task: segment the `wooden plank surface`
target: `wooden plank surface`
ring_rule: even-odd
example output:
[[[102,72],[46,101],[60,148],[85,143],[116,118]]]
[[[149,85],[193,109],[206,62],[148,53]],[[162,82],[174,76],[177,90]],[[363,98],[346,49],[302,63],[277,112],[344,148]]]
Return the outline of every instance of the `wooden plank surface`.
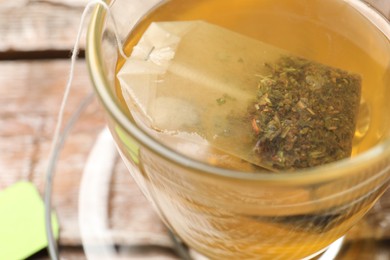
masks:
[[[33,181],[42,194],[44,187],[44,176],[48,161],[48,154],[55,123],[63,90],[66,80],[66,71],[68,71],[69,61],[26,62],[4,62],[0,63],[0,111],[2,120],[0,138],[2,150],[8,152],[0,154],[2,168],[7,170],[2,174],[0,188],[3,188],[19,180]],[[54,195],[53,201],[58,211],[62,229],[61,238],[69,243],[79,243],[80,241],[77,229],[77,199],[78,189],[84,162],[90,148],[94,141],[94,135],[100,131],[103,125],[102,115],[95,102],[87,111],[75,129],[64,149],[59,162],[57,176],[55,180]],[[78,62],[76,68],[80,72],[74,81],[72,93],[65,116],[65,121],[71,115],[72,111],[91,89],[84,62]]]
[[[49,149],[59,107],[69,69],[69,60],[65,60],[17,61],[0,61],[0,152],[0,190],[20,180],[32,181],[43,195]],[[52,50],[70,50],[73,45],[81,13],[87,0],[18,0],[10,1],[0,0],[0,55],[12,55],[19,53],[35,52],[53,54]],[[60,236],[61,254],[68,259],[79,259],[85,257],[80,247],[82,243],[79,226],[78,204],[80,183],[85,162],[97,136],[104,127],[103,113],[95,100],[85,111],[73,130],[61,154],[54,181],[53,204],[59,218],[61,230]],[[110,199],[109,226],[116,241],[126,246],[126,237],[134,233],[146,232],[166,236],[166,230],[130,177],[122,162],[118,160],[109,185],[111,194]],[[363,223],[352,230],[353,237],[356,241],[363,241],[373,238],[384,241],[384,246],[372,249],[385,256],[390,256],[389,252],[385,250],[387,241],[382,237],[390,238],[390,191],[388,191],[369,214],[369,218]],[[76,73],[70,98],[65,115],[65,121],[73,114],[74,110],[92,89],[84,60],[76,63]],[[171,250],[151,250],[154,255],[149,257],[164,256],[170,259],[175,258]],[[390,2],[386,0],[371,0],[376,5],[383,5],[390,16]],[[344,259],[355,259],[355,255],[348,253]],[[145,252],[136,252],[138,257],[145,256]],[[360,242],[353,245],[361,250]],[[80,47],[86,46],[84,39]],[[122,251],[131,251],[124,247]]]
[[[1,37],[0,46],[0,52],[4,52],[55,50],[70,50],[74,43],[81,15],[87,0],[66,0],[62,1],[52,0],[16,0],[8,1],[2,0],[0,3],[0,33]],[[84,31],[81,43],[81,47],[85,46],[85,29]]]
[[[1,176],[0,181],[0,190],[20,180],[32,181],[43,196],[48,155],[60,102],[66,81],[70,63],[68,59],[62,60],[32,61],[22,59],[26,58],[31,59],[30,52],[37,53],[47,59],[58,58],[53,51],[63,50],[67,58],[74,43],[82,12],[87,0],[67,0],[63,1],[51,0],[30,0],[0,1],[0,58],[18,57],[22,61],[0,61],[0,149],[5,152],[0,153]],[[58,215],[60,226],[60,242],[62,253],[66,258],[83,255],[82,250],[78,249],[82,244],[79,226],[78,205],[80,183],[85,162],[98,133],[104,128],[103,114],[96,101],[89,106],[76,125],[64,147],[58,162],[53,190],[53,206]],[[123,240],[133,232],[160,233],[166,236],[166,230],[130,177],[119,159],[111,180],[107,185],[112,187],[110,205],[110,226],[113,236],[118,240]],[[86,67],[85,61],[78,61],[75,68],[76,73],[71,94],[65,116],[65,121],[70,118],[74,110],[92,89]],[[156,250],[154,255],[172,255],[172,252]],[[143,212],[143,218],[134,219],[130,213]],[[79,46],[83,49],[85,45],[85,29]]]
[[[20,180],[32,181],[43,195],[45,180],[45,173],[48,162],[49,150],[60,102],[66,81],[69,68],[69,60],[56,60],[52,61],[14,61],[0,62],[0,122],[0,146],[2,151],[0,155],[1,174],[0,183],[0,190],[5,188]],[[86,110],[78,121],[68,139],[61,153],[57,166],[53,190],[53,206],[58,215],[60,226],[60,245],[65,247],[82,245],[79,226],[79,201],[80,183],[86,160],[97,136],[104,127],[103,113],[95,100]],[[135,184],[121,161],[117,160],[111,180],[106,185],[110,187],[110,223],[110,235],[119,243],[126,245],[126,238],[135,234],[154,234],[158,236],[165,236],[169,240],[165,228]],[[78,61],[76,65],[76,72],[69,101],[65,114],[65,122],[69,119],[82,100],[93,90],[87,72],[85,61]],[[145,243],[144,237],[139,236],[140,243]]]

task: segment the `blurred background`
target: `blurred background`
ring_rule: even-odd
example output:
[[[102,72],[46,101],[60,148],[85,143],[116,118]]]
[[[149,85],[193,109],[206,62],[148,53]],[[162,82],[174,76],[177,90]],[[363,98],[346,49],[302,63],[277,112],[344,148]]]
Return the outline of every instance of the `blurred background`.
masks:
[[[51,141],[61,100],[69,71],[71,50],[75,41],[81,15],[88,0],[0,0],[0,192],[18,181],[27,181],[34,184],[41,196],[43,196],[46,169]],[[106,203],[106,234],[115,247],[115,253],[135,259],[177,259],[166,231],[130,177],[121,161],[117,158],[110,174],[104,184],[108,193]],[[53,186],[52,203],[59,220],[60,232],[59,240],[61,259],[81,259],[85,258],[79,223],[79,196],[85,163],[98,135],[104,127],[104,118],[95,99],[83,113],[68,138],[59,160]],[[348,239],[350,251],[344,253],[343,259],[390,259],[390,191],[382,199],[369,214],[366,220],[355,228]],[[80,58],[77,62],[71,94],[65,114],[65,121],[71,117],[75,110],[92,89],[84,58],[85,38],[85,29],[80,46]],[[370,0],[372,4],[379,7],[387,17],[390,17],[390,0]],[[32,259],[49,258],[44,250],[32,256]],[[158,243],[151,238],[162,239]],[[90,216],[95,219],[100,216]]]
[[[75,41],[81,15],[88,0],[16,0],[10,1],[0,0],[0,192],[20,181],[32,182],[43,198],[46,168],[48,163],[49,151],[59,108],[70,68],[71,50]],[[60,224],[60,233],[59,240],[61,259],[85,259],[81,236],[79,221],[79,204],[80,186],[86,161],[98,135],[104,129],[104,118],[95,99],[83,113],[70,134],[60,156],[53,185],[52,203]],[[133,182],[121,161],[117,158],[103,190],[109,192],[107,211],[106,235],[116,243],[123,245],[148,245],[147,238],[162,234],[168,245],[167,249],[139,250],[142,257],[157,255],[175,258],[170,248],[171,243],[165,229]],[[92,90],[92,88],[84,58],[86,28],[84,29],[80,46],[79,59],[76,64],[75,73],[68,105],[65,111],[64,123],[71,117],[79,105]],[[44,249],[31,259],[48,258],[47,253]],[[137,252],[131,256],[137,258]],[[25,216],[27,222],[30,216]]]

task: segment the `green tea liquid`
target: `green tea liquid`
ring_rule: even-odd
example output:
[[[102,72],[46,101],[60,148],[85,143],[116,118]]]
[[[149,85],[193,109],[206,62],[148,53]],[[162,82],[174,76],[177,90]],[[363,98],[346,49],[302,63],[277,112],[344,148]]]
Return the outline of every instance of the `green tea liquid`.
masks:
[[[367,8],[359,10],[362,1],[324,0],[239,0],[235,1],[219,0],[170,0],[144,18],[130,34],[124,50],[129,54],[152,22],[163,21],[180,21],[203,20],[286,50],[298,56],[360,75],[362,80],[362,97],[353,145],[352,156],[366,151],[388,136],[390,131],[390,117],[386,116],[390,114],[390,49],[389,38],[381,30],[389,32],[389,28],[378,28],[364,16],[371,11]],[[275,224],[265,218],[242,216],[215,217],[224,214],[215,209],[204,208],[191,201],[183,199],[180,212],[195,220],[204,213],[204,223],[208,223],[209,227],[214,233],[204,230],[198,230],[196,223],[188,224],[194,229],[176,230],[193,247],[212,258],[221,259],[231,258],[239,259],[265,255],[273,259],[277,257],[297,259],[307,256],[323,248],[345,233],[348,222],[352,223],[361,216],[369,205],[363,205],[347,218],[337,215],[330,216],[312,215],[301,216],[300,224],[308,229],[290,228],[295,225],[295,217],[286,217],[280,222]],[[247,170],[248,165],[237,162],[232,164],[204,157],[197,158],[222,167],[241,168]],[[333,222],[329,229],[314,225],[313,219]],[[162,205],[166,197],[167,204],[172,198],[166,189],[159,199]],[[117,71],[123,66],[124,60],[118,60]],[[117,95],[121,98],[121,86],[117,85]],[[122,105],[127,106],[122,97]],[[171,215],[170,219],[175,219],[176,215]],[[307,226],[302,222],[307,220]],[[382,23],[388,27],[388,23]]]

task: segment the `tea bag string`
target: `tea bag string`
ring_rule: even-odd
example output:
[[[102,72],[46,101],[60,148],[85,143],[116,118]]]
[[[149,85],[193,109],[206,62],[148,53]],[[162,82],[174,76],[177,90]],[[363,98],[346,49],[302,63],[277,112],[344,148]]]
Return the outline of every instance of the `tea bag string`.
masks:
[[[48,242],[48,249],[50,258],[55,260],[59,259],[59,255],[57,245],[55,241],[54,234],[52,227],[51,212],[51,195],[56,162],[58,158],[59,154],[72,127],[88,104],[92,101],[93,93],[89,94],[83,101],[67,123],[62,132],[61,131],[63,123],[63,118],[70,92],[74,76],[75,64],[78,57],[80,40],[84,27],[85,20],[91,8],[99,5],[107,11],[108,17],[108,21],[112,23],[116,41],[119,53],[124,59],[128,58],[123,51],[121,39],[120,39],[115,21],[110,12],[109,5],[102,0],[90,0],[86,5],[82,14],[81,17],[71,57],[70,64],[70,69],[68,77],[57,118],[57,120],[51,145],[49,155],[49,160],[46,172],[44,199],[45,205],[45,220],[46,234]]]

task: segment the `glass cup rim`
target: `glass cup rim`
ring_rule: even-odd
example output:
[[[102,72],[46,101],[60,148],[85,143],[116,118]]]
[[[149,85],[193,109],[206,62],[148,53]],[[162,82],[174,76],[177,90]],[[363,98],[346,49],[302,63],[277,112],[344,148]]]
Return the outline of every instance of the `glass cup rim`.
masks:
[[[110,89],[110,84],[103,70],[103,61],[101,55],[101,39],[106,11],[103,7],[97,6],[91,16],[87,34],[86,55],[86,60],[92,84],[99,99],[106,110],[119,126],[129,134],[135,138],[137,142],[167,160],[175,163],[185,168],[195,170],[200,173],[212,176],[219,177],[242,180],[259,181],[269,184],[273,183],[278,185],[285,184],[290,185],[293,183],[302,185],[329,181],[337,178],[349,176],[366,168],[369,162],[373,165],[390,157],[390,138],[385,140],[364,152],[355,156],[316,167],[296,170],[292,173],[291,171],[282,171],[275,174],[267,172],[257,172],[251,173],[234,170],[226,169],[204,163],[183,155],[160,143],[129,120],[120,104],[115,99]]]

